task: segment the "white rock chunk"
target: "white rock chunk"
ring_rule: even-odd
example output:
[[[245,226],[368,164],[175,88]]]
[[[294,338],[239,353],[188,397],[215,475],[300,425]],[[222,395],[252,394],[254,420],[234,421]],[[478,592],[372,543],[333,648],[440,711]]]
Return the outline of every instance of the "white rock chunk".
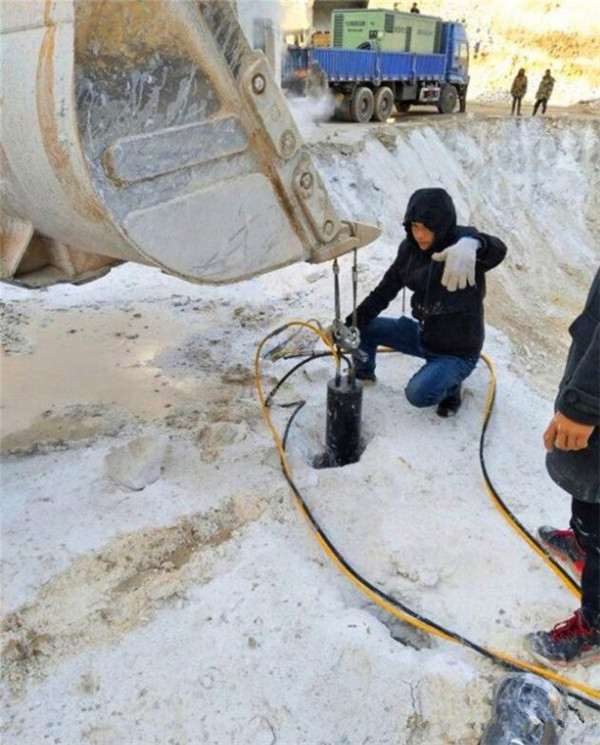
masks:
[[[107,475],[113,482],[133,490],[141,490],[158,479],[161,473],[162,466],[168,443],[168,436],[146,436],[132,441],[126,445],[114,449],[106,456],[105,461]]]

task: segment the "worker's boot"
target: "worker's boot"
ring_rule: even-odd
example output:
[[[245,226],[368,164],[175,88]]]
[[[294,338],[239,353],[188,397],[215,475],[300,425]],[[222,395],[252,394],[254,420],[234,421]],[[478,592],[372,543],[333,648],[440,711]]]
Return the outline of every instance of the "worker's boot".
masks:
[[[541,540],[542,545],[548,550],[548,553],[571,569],[578,577],[581,577],[585,561],[586,555],[585,551],[580,546],[572,529],[561,530],[548,526],[543,526],[538,529],[538,534]]]
[[[461,384],[455,387],[451,393],[438,404],[436,411],[437,415],[444,418],[454,416],[458,411],[460,407],[462,399],[461,398]]]
[[[363,385],[370,386],[374,385],[378,381],[374,372],[362,372],[357,370],[355,374],[356,379],[362,381]]]
[[[553,666],[565,667],[572,664],[587,664],[600,661],[600,631],[598,623],[593,626],[588,624],[584,618],[581,610],[577,610],[572,617],[558,624],[548,632],[540,631],[529,634],[526,638],[526,644],[531,654],[543,663]]]

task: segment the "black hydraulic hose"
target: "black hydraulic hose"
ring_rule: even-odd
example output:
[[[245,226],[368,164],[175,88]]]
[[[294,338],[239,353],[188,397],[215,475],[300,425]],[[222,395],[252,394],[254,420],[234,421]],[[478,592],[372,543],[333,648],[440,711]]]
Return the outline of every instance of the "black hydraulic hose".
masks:
[[[519,520],[506,504],[496,490],[490,478],[485,461],[485,453],[486,435],[495,399],[495,384],[490,396],[485,414],[480,437],[479,448],[479,460],[485,483],[491,497],[495,501],[496,505],[507,520],[538,553],[551,565],[553,570],[575,594],[580,594],[581,590],[580,586],[570,575],[548,552],[543,546],[527,529]],[[481,356],[493,375],[493,368],[485,355]]]
[[[268,407],[272,401],[274,396],[277,392],[283,383],[301,367],[311,361],[328,356],[332,356],[332,352],[327,351],[314,354],[312,352],[309,356],[300,354],[292,355],[288,357],[284,357],[284,359],[290,359],[300,357],[304,357],[301,361],[292,367],[283,377],[279,379],[274,387],[265,399],[265,403]],[[352,364],[345,355],[341,354],[339,355],[345,362],[349,369]]]
[[[285,477],[302,511],[317,534],[342,568],[360,584],[386,603],[396,608],[406,615],[434,629],[442,635],[476,652],[495,664],[512,671],[529,672],[528,667],[503,659],[490,650],[453,631],[446,628],[411,609],[373,584],[352,567],[330,540],[311,511],[290,475],[282,468]],[[278,381],[265,400],[271,402],[284,381],[305,364],[324,356],[330,356],[330,352],[308,356],[295,365],[283,378]],[[287,422],[282,443],[285,451],[289,433],[292,423],[306,402],[297,401],[287,405],[296,407]],[[600,711],[600,704],[570,690],[565,690],[568,696],[596,711]],[[492,407],[490,406],[484,421],[480,443],[480,461],[485,468],[484,453],[484,438]],[[490,481],[486,471],[486,481]]]

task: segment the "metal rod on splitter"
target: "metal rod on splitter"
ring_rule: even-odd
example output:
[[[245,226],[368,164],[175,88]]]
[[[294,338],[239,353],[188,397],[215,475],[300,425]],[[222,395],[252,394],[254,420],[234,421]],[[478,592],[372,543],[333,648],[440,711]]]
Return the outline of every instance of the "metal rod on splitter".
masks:
[[[362,384],[356,380],[352,366],[349,377],[342,377],[341,372],[340,361],[337,360],[335,377],[327,383],[326,451],[314,459],[315,468],[338,467],[357,462],[360,458],[361,440]],[[339,279],[339,266],[336,258],[333,263],[335,304],[335,319],[334,326],[341,323]],[[356,282],[357,272],[355,251],[353,274],[353,319],[356,324]]]
[[[352,325],[355,330],[357,326],[357,292],[358,278],[357,255],[357,250],[356,247],[353,251],[352,282],[352,292],[353,296],[352,315]],[[355,375],[355,366],[353,362],[349,372],[349,381],[354,388],[356,378]]]
[[[353,300],[352,319],[352,324],[355,329],[357,325],[357,292],[358,278],[357,255],[357,250],[356,247],[353,251],[352,281]]]
[[[341,321],[340,294],[339,277],[339,265],[336,257],[333,262],[334,286],[334,296],[335,318],[335,324],[339,324]],[[338,354],[336,358],[335,376],[336,384],[339,385],[341,381],[341,359]]]

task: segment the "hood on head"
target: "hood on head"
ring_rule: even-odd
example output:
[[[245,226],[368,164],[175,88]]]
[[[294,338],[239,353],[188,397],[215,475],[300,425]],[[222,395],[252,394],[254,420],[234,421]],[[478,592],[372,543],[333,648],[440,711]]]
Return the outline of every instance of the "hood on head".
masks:
[[[419,222],[435,233],[434,242],[430,250],[443,248],[455,242],[457,238],[456,234],[457,220],[455,207],[452,198],[443,188],[425,188],[415,191],[409,200],[404,219],[404,225],[408,239],[416,245],[411,228],[411,222]]]

